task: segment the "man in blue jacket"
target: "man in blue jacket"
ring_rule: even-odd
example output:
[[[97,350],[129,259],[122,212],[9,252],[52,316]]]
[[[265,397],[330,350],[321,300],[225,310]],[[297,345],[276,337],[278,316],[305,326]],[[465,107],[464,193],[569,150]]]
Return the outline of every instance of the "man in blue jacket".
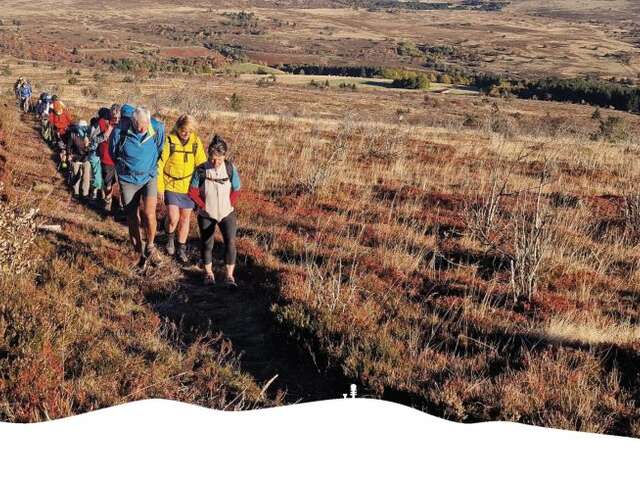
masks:
[[[151,118],[149,110],[139,107],[134,110],[132,106],[126,105],[121,109],[122,117],[121,122],[111,135],[109,142],[110,153],[115,162],[120,187],[122,204],[127,214],[130,237],[135,250],[141,255],[140,262],[141,266],[148,258],[155,266],[161,262],[161,258],[154,244],[157,226],[156,212],[157,200],[157,165],[164,143],[164,124]],[[146,247],[143,243],[141,227],[144,231],[146,239]]]

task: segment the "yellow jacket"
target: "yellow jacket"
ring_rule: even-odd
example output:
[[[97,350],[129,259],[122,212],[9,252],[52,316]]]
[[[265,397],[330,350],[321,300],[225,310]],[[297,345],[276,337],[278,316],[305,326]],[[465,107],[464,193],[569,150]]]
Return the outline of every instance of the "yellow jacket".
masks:
[[[158,163],[158,191],[161,192],[167,191],[184,194],[188,193],[191,177],[196,167],[206,162],[207,158],[205,149],[201,140],[195,133],[191,133],[190,137],[184,146],[178,136],[172,133],[166,137],[161,157]]]

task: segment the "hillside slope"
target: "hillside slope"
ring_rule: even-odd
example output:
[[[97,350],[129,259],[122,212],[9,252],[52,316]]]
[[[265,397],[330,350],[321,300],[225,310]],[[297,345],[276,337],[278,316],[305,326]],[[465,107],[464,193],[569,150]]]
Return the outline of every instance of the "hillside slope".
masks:
[[[141,276],[131,269],[136,260],[128,248],[125,226],[72,199],[31,116],[18,117],[11,100],[5,99],[0,130],[1,143],[0,172],[7,193],[2,207],[7,211],[38,209],[37,225],[61,225],[62,233],[24,230],[25,242],[34,241],[27,253],[32,262],[23,275],[0,274],[0,291],[4,292],[0,320],[0,419],[20,422],[58,418],[141,398],[169,398],[227,410],[279,404],[285,396],[290,401],[336,397],[335,384],[297,356],[295,349],[277,334],[269,320],[269,307],[276,288],[272,274],[253,265],[250,257],[243,255],[238,280],[248,286],[235,293],[219,289],[205,289],[194,272],[182,271],[166,257],[163,267]]]

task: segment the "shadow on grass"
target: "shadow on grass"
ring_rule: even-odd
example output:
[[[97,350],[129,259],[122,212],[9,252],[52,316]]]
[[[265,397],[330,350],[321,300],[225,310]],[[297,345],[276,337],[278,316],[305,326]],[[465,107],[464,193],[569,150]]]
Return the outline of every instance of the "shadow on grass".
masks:
[[[239,254],[236,275],[238,288],[232,289],[220,283],[210,286],[204,286],[202,270],[194,266],[183,269],[184,276],[172,294],[149,292],[145,298],[162,318],[170,323],[182,345],[189,345],[198,339],[220,333],[232,342],[235,352],[241,354],[240,363],[242,371],[249,373],[261,384],[265,384],[277,375],[268,391],[273,394],[279,390],[286,392],[285,402],[314,401],[339,397],[342,391],[346,391],[350,382],[338,371],[318,367],[309,354],[299,345],[293,342],[288,334],[276,324],[271,308],[280,298],[280,281],[277,271],[268,269],[256,263],[252,257]],[[224,265],[220,260],[224,255],[224,246],[217,241],[214,253],[214,272],[218,281],[224,278]],[[193,263],[197,262],[199,246],[195,240],[189,244],[189,254]]]

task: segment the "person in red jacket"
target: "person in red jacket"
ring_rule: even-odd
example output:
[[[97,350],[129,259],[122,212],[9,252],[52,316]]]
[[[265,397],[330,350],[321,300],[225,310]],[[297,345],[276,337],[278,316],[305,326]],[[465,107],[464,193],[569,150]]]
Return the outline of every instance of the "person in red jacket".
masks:
[[[98,154],[101,160],[103,177],[104,207],[107,212],[111,211],[113,186],[116,180],[115,169],[115,163],[110,154],[109,149],[109,141],[111,133],[120,120],[121,114],[121,107],[117,104],[113,104],[108,115],[101,115],[98,123],[101,133],[101,138],[105,139],[98,145]]]
[[[69,127],[72,122],[72,118],[62,102],[56,99],[53,103],[51,112],[49,114],[49,122],[53,127],[55,139],[54,143],[58,151],[60,159],[60,166],[62,170],[67,168],[68,155],[67,148],[67,135]]]

